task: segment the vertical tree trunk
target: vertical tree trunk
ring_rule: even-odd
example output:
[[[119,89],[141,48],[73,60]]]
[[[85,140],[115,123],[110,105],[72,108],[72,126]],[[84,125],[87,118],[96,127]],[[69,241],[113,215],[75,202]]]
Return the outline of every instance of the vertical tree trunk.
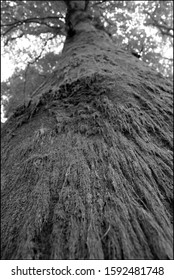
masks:
[[[3,127],[2,134],[2,259],[172,259],[172,102],[172,86],[169,81],[134,57],[116,48],[109,36],[103,31],[95,28],[86,8],[85,1],[68,1],[67,32],[68,34],[57,69],[49,80],[38,89],[28,106],[18,109]]]

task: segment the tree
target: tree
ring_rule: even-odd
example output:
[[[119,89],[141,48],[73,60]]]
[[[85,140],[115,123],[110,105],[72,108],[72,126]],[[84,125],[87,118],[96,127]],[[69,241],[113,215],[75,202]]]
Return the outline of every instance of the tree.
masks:
[[[172,186],[172,82],[129,53],[117,47],[108,33],[91,18],[89,1],[64,1],[67,7],[66,18],[66,40],[57,67],[50,77],[31,95],[31,99],[24,105],[19,107],[3,126],[2,133],[2,259],[172,259],[172,207],[173,203]]]

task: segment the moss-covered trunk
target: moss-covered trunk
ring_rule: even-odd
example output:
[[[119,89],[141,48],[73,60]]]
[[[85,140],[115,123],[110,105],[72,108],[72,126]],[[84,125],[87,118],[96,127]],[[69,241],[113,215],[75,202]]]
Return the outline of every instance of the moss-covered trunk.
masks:
[[[172,253],[172,99],[172,83],[134,57],[116,48],[109,36],[104,31],[95,29],[82,7],[77,17],[71,19],[67,39],[57,68],[50,79],[41,86],[27,105],[19,108],[3,127],[2,132],[2,230],[1,234],[2,252],[2,259],[172,259]]]

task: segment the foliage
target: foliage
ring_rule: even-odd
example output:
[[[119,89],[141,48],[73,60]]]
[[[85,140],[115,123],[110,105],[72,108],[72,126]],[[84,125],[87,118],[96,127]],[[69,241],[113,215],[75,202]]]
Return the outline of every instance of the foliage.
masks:
[[[14,96],[8,101],[11,102],[15,99],[15,103],[13,103],[13,109],[19,101],[22,102],[22,91],[19,92],[20,97],[17,97],[17,92],[12,89],[17,82],[16,77],[20,73],[21,77],[18,82],[20,83],[29,83],[24,79],[33,80],[31,89],[36,88],[41,80],[40,78],[36,79],[28,76],[37,73],[40,61],[48,52],[52,52],[58,53],[58,46],[64,39],[66,34],[65,29],[65,17],[66,7],[64,1],[1,1],[2,17],[2,24],[1,22],[3,41],[3,53],[9,53],[12,61],[18,66],[17,72],[7,81],[7,85],[3,84],[3,95],[10,97]],[[137,53],[138,57],[149,65],[154,67],[158,71],[166,76],[172,76],[172,67],[173,59],[165,53],[172,48],[173,32],[173,1],[89,1],[92,16],[96,19],[100,19],[106,30],[112,37],[115,43],[129,52]],[[32,71],[28,71],[28,64],[32,63]],[[29,96],[31,91],[26,90],[25,96]],[[42,64],[48,62],[43,59]],[[27,75],[23,72],[27,70]],[[4,102],[8,102],[7,98]],[[33,82],[36,82],[35,87]],[[22,66],[23,70],[20,72]]]
[[[168,76],[172,76],[172,70],[173,62],[172,58],[167,56],[166,52],[168,48],[172,53],[173,43],[173,1],[110,1],[110,3],[105,2],[101,4],[101,8],[106,11],[106,8],[109,14],[105,13],[103,18],[110,27],[110,31],[115,39],[115,42],[123,46],[128,50],[134,50],[141,55],[141,59],[151,66],[152,66],[161,73]],[[163,29],[161,29],[161,21],[163,21]]]
[[[2,103],[4,107],[5,117],[7,118],[13,113],[16,108],[26,102],[30,99],[32,94],[40,84],[44,82],[49,76],[52,72],[58,62],[59,55],[49,52],[41,59],[39,61],[36,66],[31,65],[33,64],[28,64],[27,69],[21,70],[17,68],[15,72],[6,82],[2,82],[1,85]]]
[[[50,33],[56,36],[57,34],[61,35],[61,31],[65,35],[61,29],[64,25],[64,15],[62,11],[63,2],[59,1],[1,1],[2,19],[2,35],[5,36],[5,45],[7,45],[9,41],[13,41],[17,38],[20,38],[29,34],[30,35],[38,36],[42,34]],[[65,11],[65,4],[64,6],[64,13]]]

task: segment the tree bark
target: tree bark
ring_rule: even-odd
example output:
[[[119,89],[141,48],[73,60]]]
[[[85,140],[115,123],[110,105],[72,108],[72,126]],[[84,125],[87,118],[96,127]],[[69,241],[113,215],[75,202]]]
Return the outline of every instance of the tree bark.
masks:
[[[74,9],[70,6],[67,22],[67,37],[58,66],[52,77],[39,87],[28,104],[18,109],[2,128],[2,243],[2,259],[158,259],[172,259],[172,207],[173,203],[172,184],[172,83],[131,55],[117,48],[104,30],[96,29],[85,7]]]

